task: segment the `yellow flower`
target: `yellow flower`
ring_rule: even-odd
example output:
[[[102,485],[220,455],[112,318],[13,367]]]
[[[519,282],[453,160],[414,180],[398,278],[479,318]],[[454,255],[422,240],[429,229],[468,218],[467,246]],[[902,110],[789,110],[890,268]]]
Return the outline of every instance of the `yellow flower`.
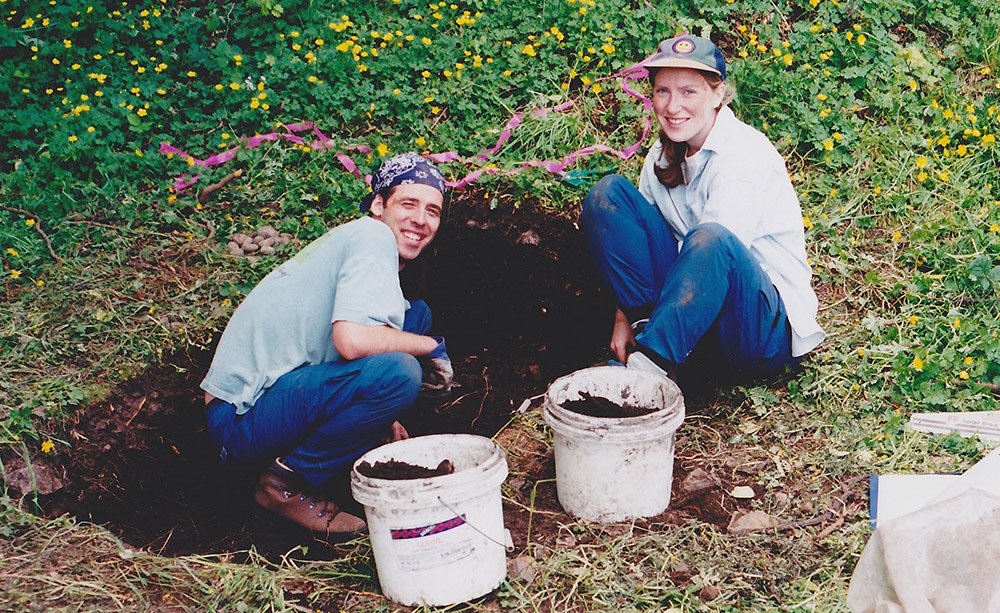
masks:
[[[969,379],[969,375],[967,371],[966,370],[962,370],[959,374],[959,378],[963,380],[967,380]]]
[[[186,73],[188,77],[192,78],[196,77],[196,73],[193,71],[189,71]]]
[[[958,329],[960,326],[961,322],[960,318],[956,317],[952,323],[953,328]]]
[[[388,152],[388,147],[384,144],[380,143],[376,148],[377,152],[379,156],[385,156]]]
[[[810,230],[813,226],[813,224],[808,216],[803,216],[803,223],[805,228]]]
[[[907,322],[912,325],[914,325],[918,322],[920,318],[915,315],[911,315],[907,318]]]
[[[530,44],[526,44],[522,49],[520,53],[533,57],[537,55],[534,47]]]
[[[927,166],[928,161],[926,157],[924,156],[920,156],[916,158],[916,166],[919,168],[923,168]]]
[[[8,248],[6,251],[10,256],[17,257],[19,254],[19,252],[12,248]]]
[[[923,362],[921,358],[917,357],[911,363],[911,367],[918,371],[923,371]]]
[[[427,37],[423,37],[421,40],[422,43],[426,45],[430,45],[432,41],[428,38]]]
[[[417,138],[414,141],[416,145],[421,146],[421,147],[425,145],[426,141],[425,137],[422,136]]]
[[[44,453],[49,453],[53,451],[54,445],[51,440],[47,439],[41,445],[41,451]]]
[[[861,348],[858,348],[857,352],[859,356],[864,356],[865,352],[865,350],[863,347],[859,347]]]
[[[429,78],[431,75],[431,73],[429,71],[425,70],[421,72],[421,76],[425,78]]]
[[[12,269],[10,274],[11,278],[15,279],[20,277],[21,275],[21,271]]]
[[[68,138],[69,142],[77,142],[78,138],[74,135],[72,135]]]
[[[967,366],[972,365],[974,360],[971,356],[966,356],[968,357],[964,358],[963,363]]]
[[[823,142],[823,147],[826,151],[830,151],[832,150],[834,146],[834,142],[828,139]]]

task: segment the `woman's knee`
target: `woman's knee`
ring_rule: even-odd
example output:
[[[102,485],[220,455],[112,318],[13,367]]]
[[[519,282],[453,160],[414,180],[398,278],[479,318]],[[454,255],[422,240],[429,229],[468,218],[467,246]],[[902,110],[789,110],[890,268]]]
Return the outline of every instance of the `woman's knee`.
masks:
[[[684,248],[703,248],[712,249],[727,248],[740,242],[734,233],[721,224],[712,222],[700,224],[691,229],[684,238]]]
[[[623,200],[623,191],[628,187],[635,188],[628,180],[619,175],[610,175],[603,178],[590,189],[583,205],[582,219],[585,223],[594,217],[604,214],[612,214],[616,213]]]

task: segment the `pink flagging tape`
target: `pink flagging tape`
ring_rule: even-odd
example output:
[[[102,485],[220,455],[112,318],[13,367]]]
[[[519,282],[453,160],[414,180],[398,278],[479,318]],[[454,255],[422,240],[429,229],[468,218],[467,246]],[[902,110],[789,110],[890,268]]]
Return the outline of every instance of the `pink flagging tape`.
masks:
[[[303,121],[282,126],[289,132],[274,132],[239,138],[240,145],[201,160],[166,142],[160,143],[159,152],[165,155],[178,155],[186,159],[191,166],[208,167],[225,163],[233,159],[240,150],[283,139],[294,144],[324,151],[336,148],[333,141],[322,133],[313,122]],[[612,154],[623,160],[632,158],[645,141],[652,127],[652,119],[647,115],[644,121],[643,133],[638,141],[624,150],[617,150],[602,144],[593,145],[571,152],[558,161],[526,161],[514,170],[503,172],[491,164],[473,171],[457,181],[450,181],[445,184],[450,187],[465,187],[485,175],[501,174],[511,176],[531,167],[540,167],[555,174],[562,174],[571,165],[584,156],[600,152]],[[573,108],[589,87],[588,83],[578,97],[551,107],[531,110],[526,113],[515,113],[503,128],[495,144],[472,158],[464,158],[454,151],[423,154],[426,159],[436,163],[457,162],[467,165],[480,164],[501,150],[510,139],[512,134],[522,123],[525,115],[543,116],[550,112],[560,112]],[[644,67],[651,57],[617,73],[596,79],[597,82],[621,78],[623,91],[632,97],[640,100],[648,111],[652,111],[652,103],[648,98],[632,89],[627,82],[647,77],[648,72]],[[358,166],[346,152],[355,150],[369,156],[373,150],[363,145],[347,146],[334,154],[344,169],[370,185],[371,175],[362,176]],[[201,176],[183,174],[173,180],[170,190],[179,191],[192,186],[199,181]],[[296,133],[309,131],[316,138],[308,142]]]

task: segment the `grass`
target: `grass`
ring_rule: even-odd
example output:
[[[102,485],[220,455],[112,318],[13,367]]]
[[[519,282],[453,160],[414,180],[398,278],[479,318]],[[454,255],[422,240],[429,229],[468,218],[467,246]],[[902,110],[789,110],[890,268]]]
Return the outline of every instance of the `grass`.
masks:
[[[233,147],[242,137],[282,130],[281,124],[312,119],[365,173],[399,150],[455,151],[466,160],[442,165],[450,179],[491,164],[507,172],[530,160],[553,160],[596,142],[624,150],[642,134],[643,107],[606,77],[644,57],[656,41],[682,29],[715,36],[731,59],[737,113],[773,138],[786,158],[801,203],[827,340],[794,375],[717,393],[685,424],[685,450],[720,466],[726,456],[767,463],[751,480],[765,490],[758,508],[796,519],[818,515],[849,478],[866,473],[962,471],[983,455],[979,441],[911,432],[904,427],[911,412],[997,409],[1000,354],[995,308],[1000,295],[1000,193],[995,142],[999,12],[987,1],[905,3],[811,1],[674,3],[552,1],[530,6],[517,0],[447,4],[402,0],[381,6],[254,0],[217,7],[209,3],[84,5],[59,0],[8,6],[0,36],[1,100],[12,118],[0,130],[0,297],[0,442],[5,454],[44,459],[46,443],[73,452],[61,426],[77,411],[175,351],[208,345],[243,296],[279,259],[239,260],[224,257],[224,237],[269,223],[306,241],[351,215],[365,184],[321,150],[281,140],[239,150],[233,162],[206,167],[156,152],[164,140],[202,159]],[[597,527],[564,520],[562,544],[524,544],[538,575],[529,583],[509,579],[494,598],[471,604],[469,610],[841,610],[850,573],[868,534],[863,510],[852,507],[835,531],[823,535],[823,526],[735,538],[709,525]],[[354,542],[335,563],[267,562],[251,552],[241,564],[226,556],[163,557],[129,549],[103,529],[64,518],[49,521],[24,512],[5,487],[0,503],[1,609],[71,610],[143,609],[186,610],[393,610],[376,594],[368,545]],[[496,207],[534,206],[566,214],[587,190],[538,169],[483,178]],[[469,159],[494,144],[512,113],[548,107],[576,98],[570,111],[529,117],[507,145],[483,163]],[[611,168],[635,179],[641,160],[597,155],[570,167],[583,178]],[[245,174],[204,203],[196,191],[236,169]],[[551,520],[532,498],[506,492],[512,503],[534,510],[534,527]],[[191,190],[170,191],[171,180],[183,174],[203,176]],[[509,426],[544,443],[544,433],[529,419]],[[698,596],[707,584],[720,590],[709,603]],[[789,506],[777,507],[778,493],[790,494]]]

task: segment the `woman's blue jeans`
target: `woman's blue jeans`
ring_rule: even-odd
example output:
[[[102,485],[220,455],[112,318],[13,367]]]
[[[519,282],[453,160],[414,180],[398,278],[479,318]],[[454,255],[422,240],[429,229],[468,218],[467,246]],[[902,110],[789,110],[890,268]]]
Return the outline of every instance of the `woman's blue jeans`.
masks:
[[[316,487],[346,473],[357,458],[376,446],[390,433],[391,425],[416,399],[421,387],[422,369],[416,357],[405,353],[393,352],[352,360],[342,360],[300,367],[278,378],[247,413],[238,416],[234,405],[216,399],[208,407],[208,430],[224,462],[256,463],[282,457],[284,463]],[[431,324],[431,311],[424,301],[413,301],[404,318],[403,330],[419,334],[429,331]]]
[[[757,377],[776,373],[799,360],[791,356],[791,333],[782,299],[753,254],[734,234],[720,224],[709,223],[696,226],[685,237],[680,248],[656,206],[648,202],[631,182],[620,176],[608,176],[594,186],[585,200],[581,220],[590,253],[606,287],[614,293],[617,303],[631,323],[648,317],[649,321],[635,339],[638,345],[653,352],[653,360],[667,366],[684,363],[697,345],[699,354],[724,371],[742,377]]]

